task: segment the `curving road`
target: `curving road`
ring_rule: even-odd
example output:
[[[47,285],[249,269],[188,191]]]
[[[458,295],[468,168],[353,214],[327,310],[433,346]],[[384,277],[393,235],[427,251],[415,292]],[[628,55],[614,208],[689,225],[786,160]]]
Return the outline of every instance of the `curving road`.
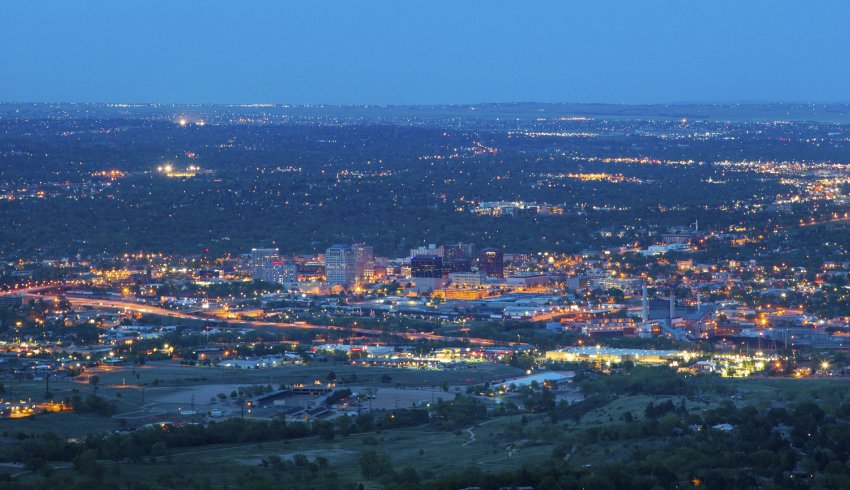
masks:
[[[181,319],[205,321],[254,328],[286,328],[343,331],[372,336],[388,335],[400,337],[410,340],[458,341],[480,346],[492,346],[497,344],[494,340],[479,338],[468,338],[449,336],[420,332],[415,333],[405,332],[386,332],[381,330],[356,327],[344,327],[328,325],[319,325],[303,323],[285,323],[251,320],[231,320],[168,309],[156,306],[115,299],[102,299],[67,296],[64,298],[75,306],[85,306],[97,308],[111,308]],[[42,292],[50,289],[54,289],[59,285],[53,285],[14,290],[0,293],[0,295],[17,294],[52,301],[60,297],[56,294]]]

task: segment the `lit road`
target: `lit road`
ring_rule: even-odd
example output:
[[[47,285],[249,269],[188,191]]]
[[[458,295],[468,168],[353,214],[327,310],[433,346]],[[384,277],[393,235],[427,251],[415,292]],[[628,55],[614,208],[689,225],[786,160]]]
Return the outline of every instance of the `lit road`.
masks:
[[[141,313],[181,319],[215,322],[239,327],[262,328],[288,328],[331,331],[342,331],[371,336],[388,335],[402,337],[408,340],[429,340],[438,341],[463,342],[479,346],[492,346],[497,344],[494,340],[478,338],[467,338],[440,335],[422,332],[385,332],[381,330],[352,327],[346,327],[300,323],[285,323],[251,320],[239,320],[225,319],[163,308],[156,306],[115,299],[88,298],[72,296],[66,296],[66,300],[75,306],[121,309]],[[59,295],[41,292],[61,286],[58,284],[47,286],[40,286],[0,292],[0,296],[12,294],[23,295],[48,301],[58,300]]]

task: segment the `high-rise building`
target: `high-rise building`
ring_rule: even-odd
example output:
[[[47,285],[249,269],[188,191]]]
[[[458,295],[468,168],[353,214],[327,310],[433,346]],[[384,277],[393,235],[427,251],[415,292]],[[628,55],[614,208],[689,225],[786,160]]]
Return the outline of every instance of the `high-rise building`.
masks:
[[[443,278],[443,261],[441,257],[432,255],[417,255],[412,258],[410,263],[411,271],[411,275],[416,291],[421,293],[434,290],[445,287],[447,280]]]
[[[259,260],[270,259],[275,259],[279,258],[279,248],[253,248],[251,251],[251,259],[255,261]]]
[[[341,286],[345,288],[351,287],[355,283],[356,275],[356,263],[354,250],[349,245],[335,244],[326,250],[325,255],[325,271],[328,284],[332,286]]]
[[[443,267],[445,273],[458,272],[470,272],[472,269],[472,260],[474,256],[474,249],[472,244],[458,243],[457,244],[444,246]]]
[[[504,263],[503,252],[490,248],[480,250],[478,261],[478,269],[489,277],[504,278]]]
[[[456,272],[460,273],[472,271],[472,260],[465,258],[463,259],[459,259],[448,261],[444,259],[443,264],[443,270],[445,274]]]
[[[352,245],[355,261],[355,278],[357,282],[367,282],[366,278],[371,278],[373,275],[374,257],[373,247],[365,244],[366,243],[357,243]]]
[[[296,286],[298,282],[298,265],[293,262],[286,262],[282,268],[282,272],[281,281],[286,287],[290,288]]]
[[[429,255],[419,255],[411,258],[411,275],[414,279],[419,278],[439,278],[443,276],[443,262],[441,257]]]
[[[283,282],[278,280],[278,276],[283,272],[280,269],[283,263],[280,259],[279,253],[279,249],[275,248],[255,248],[251,250],[250,258],[251,257],[252,276],[254,280],[258,280],[270,282]]]
[[[473,244],[463,243],[458,243],[451,245],[447,245],[443,247],[444,251],[444,259],[447,260],[472,259],[474,256],[474,248]]]

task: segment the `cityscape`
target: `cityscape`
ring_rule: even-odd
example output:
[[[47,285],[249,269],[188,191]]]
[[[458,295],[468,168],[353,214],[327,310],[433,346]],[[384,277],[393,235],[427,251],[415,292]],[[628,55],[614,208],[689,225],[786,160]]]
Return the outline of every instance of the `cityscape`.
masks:
[[[167,68],[172,85],[137,81],[104,41],[80,30],[68,42],[86,42],[92,73],[24,64],[0,84],[0,324],[0,490],[71,489],[525,489],[850,489],[850,205],[850,98],[833,71],[837,62],[783,60],[822,79],[820,89],[763,82],[764,97],[745,90],[750,60],[736,67],[741,85],[685,83],[676,88],[645,80],[627,83],[628,100],[602,75],[628,41],[574,40],[560,30],[543,39],[518,20],[520,52],[507,47],[472,2],[457,9],[478,16],[458,47],[465,59],[419,61],[433,69],[433,87],[422,83],[407,60],[346,55],[358,48],[395,53],[394,39],[416,53],[425,40],[403,25],[440,26],[445,17],[419,4],[409,13],[336,5],[365,26],[380,18],[403,23],[376,34],[357,31],[349,43],[315,39],[333,26],[351,35],[341,18],[312,19],[314,6],[269,7],[269,15],[310,40],[306,54],[292,57],[289,33],[257,33],[253,7],[232,6],[203,15],[233,15],[233,46],[220,44],[221,31],[188,23],[172,34],[173,20],[198,13],[183,4],[164,17],[162,36],[180,53],[193,53],[197,79],[181,80],[184,60],[158,48],[134,47],[125,54],[134,62]],[[73,27],[120,18],[132,34],[166,7],[83,7],[66,13]],[[530,52],[532,47],[551,53],[583,45],[600,56],[563,60],[593,80],[570,82],[576,97],[565,97],[559,87],[575,76]],[[848,46],[845,29],[821,17],[822,32],[807,23],[801,28],[829,39],[833,54]],[[478,73],[490,65],[540,70],[558,82],[529,84],[524,75]],[[0,16],[58,26],[37,7],[0,6]],[[350,68],[350,90],[336,93],[325,76],[333,63]],[[696,75],[705,66],[732,70],[735,59],[696,58],[682,65]],[[59,50],[62,40],[51,33],[49,45],[27,45],[27,60]],[[508,61],[482,55],[478,42],[502,47]],[[493,7],[504,22],[535,9]],[[30,85],[30,70],[69,76]],[[594,19],[631,27],[616,16],[584,7]],[[648,57],[643,62],[665,74],[673,59]],[[770,77],[782,75],[766,56],[753,61]],[[563,6],[542,9],[582,29]],[[234,93],[228,73],[251,72]],[[733,29],[719,43],[738,45],[745,36]],[[799,49],[803,56],[825,46],[818,37]],[[783,25],[796,23],[795,10],[781,5]],[[764,12],[735,6],[754,25]],[[459,78],[475,85],[473,92],[447,82]],[[489,84],[512,97],[488,97]],[[383,90],[379,99],[357,76]],[[107,38],[124,39],[125,33],[103,30]],[[110,88],[91,80],[106,73]]]

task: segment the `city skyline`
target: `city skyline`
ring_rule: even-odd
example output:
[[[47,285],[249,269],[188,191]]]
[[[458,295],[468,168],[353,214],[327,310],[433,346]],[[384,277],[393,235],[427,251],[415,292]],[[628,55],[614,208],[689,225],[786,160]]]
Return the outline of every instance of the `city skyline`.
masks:
[[[850,489],[850,351],[850,63],[844,61],[850,48],[850,3],[771,1],[373,1],[318,0],[314,2],[113,0],[0,2],[0,180],[0,490],[111,489],[261,490],[614,489]]]

